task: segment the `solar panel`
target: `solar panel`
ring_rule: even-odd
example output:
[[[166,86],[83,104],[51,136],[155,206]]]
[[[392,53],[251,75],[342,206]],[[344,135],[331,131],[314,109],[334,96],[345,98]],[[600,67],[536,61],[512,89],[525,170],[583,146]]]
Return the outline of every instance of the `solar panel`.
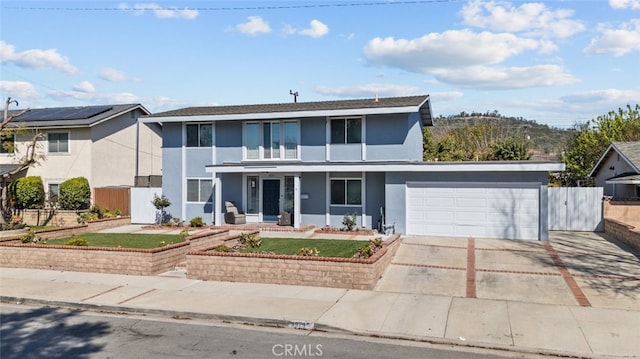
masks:
[[[91,106],[90,107],[58,108],[33,109],[17,118],[16,121],[37,121],[60,120],[74,120],[87,119],[111,110],[113,106]]]

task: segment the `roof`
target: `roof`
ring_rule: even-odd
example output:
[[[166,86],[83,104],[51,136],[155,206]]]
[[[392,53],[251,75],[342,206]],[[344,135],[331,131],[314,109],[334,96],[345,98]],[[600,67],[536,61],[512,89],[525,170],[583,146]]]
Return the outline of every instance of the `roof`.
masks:
[[[150,114],[141,104],[121,104],[119,105],[106,105],[94,106],[66,107],[46,108],[30,109],[25,113],[15,118],[11,123],[23,125],[29,128],[68,127],[90,127],[113,118],[134,110],[139,109],[145,114]],[[8,115],[15,115],[25,110],[11,110]]]
[[[609,184],[640,184],[640,174],[630,173],[623,173],[623,174],[615,176],[606,180],[605,182]]]
[[[402,113],[419,112],[425,125],[432,125],[432,116],[429,95],[424,95],[416,96],[384,98],[377,98],[312,102],[301,102],[220,106],[192,107],[158,113],[144,117],[150,122],[157,121],[158,118],[164,118],[164,122],[173,122],[170,118],[174,117],[176,121],[183,121],[185,117],[207,117],[199,120],[238,120],[249,119],[324,116],[355,115],[383,113]]]
[[[617,153],[633,168],[635,172],[640,174],[640,141],[633,141],[629,142],[612,142],[609,146],[605,151],[594,167],[589,176],[594,177],[599,170],[601,166],[612,152],[613,150]]]
[[[23,165],[19,164],[0,164],[0,177],[5,177],[9,175],[9,174],[17,169]]]

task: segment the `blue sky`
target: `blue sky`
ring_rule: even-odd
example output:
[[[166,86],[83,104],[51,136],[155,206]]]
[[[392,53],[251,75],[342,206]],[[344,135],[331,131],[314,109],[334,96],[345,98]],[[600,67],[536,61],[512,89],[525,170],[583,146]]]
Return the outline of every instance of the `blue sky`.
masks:
[[[431,94],[434,115],[493,111],[559,127],[567,127],[630,104],[640,103],[640,0],[578,1],[386,1],[382,0],[278,1],[186,1],[182,0],[133,2],[73,1],[1,1],[0,8],[0,96],[18,99],[22,108],[94,105],[118,103],[141,103],[153,113],[190,106],[293,102],[290,90],[299,92],[298,101],[310,101]]]

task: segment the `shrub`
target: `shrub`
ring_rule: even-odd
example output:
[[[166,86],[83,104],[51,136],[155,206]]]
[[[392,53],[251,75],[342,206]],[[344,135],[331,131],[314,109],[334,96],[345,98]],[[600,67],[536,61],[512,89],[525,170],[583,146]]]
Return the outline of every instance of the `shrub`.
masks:
[[[11,195],[15,201],[16,208],[21,209],[38,209],[43,208],[45,197],[44,186],[41,177],[37,176],[28,176],[15,180],[11,187]]]
[[[190,225],[193,227],[203,227],[204,225],[202,217],[195,217],[190,220]]]
[[[383,242],[384,241],[380,238],[377,238],[370,240],[370,246],[376,251],[382,248]]]
[[[344,215],[342,224],[346,226],[348,231],[350,231],[354,229],[357,223],[357,213],[354,212],[353,214],[345,213]]]
[[[306,248],[304,247],[299,249],[298,254],[300,256],[318,256],[319,254],[319,250],[316,248],[315,247],[311,248]]]
[[[79,237],[80,236],[74,235],[72,235],[72,238],[65,242],[65,245],[76,246],[87,246],[89,245],[87,240]]]
[[[239,239],[240,244],[252,248],[256,248],[260,247],[262,242],[260,238],[257,237],[256,233],[241,233]]]
[[[76,177],[62,182],[59,187],[59,202],[62,209],[67,210],[77,210],[89,208],[91,192],[88,180],[83,177]]]
[[[24,243],[37,243],[41,241],[41,237],[39,236],[37,236],[36,232],[32,230],[29,230],[26,234],[21,237],[21,242]]]
[[[154,193],[154,198],[151,202],[158,211],[156,218],[156,223],[161,224],[165,222],[165,208],[170,206],[172,204],[169,200],[164,194],[160,196]]]
[[[115,213],[113,214],[117,217],[120,217],[122,214],[121,210],[117,208],[116,208],[113,213]]]
[[[179,236],[180,234],[181,239],[183,240],[187,237],[189,236],[189,229],[187,228],[185,228],[181,230]]]
[[[355,256],[357,258],[367,258],[371,257],[374,253],[374,252],[373,248],[369,245],[366,245],[359,248],[358,248],[357,252]]]
[[[223,244],[214,249],[215,251],[220,252],[229,252],[232,250],[229,247]]]

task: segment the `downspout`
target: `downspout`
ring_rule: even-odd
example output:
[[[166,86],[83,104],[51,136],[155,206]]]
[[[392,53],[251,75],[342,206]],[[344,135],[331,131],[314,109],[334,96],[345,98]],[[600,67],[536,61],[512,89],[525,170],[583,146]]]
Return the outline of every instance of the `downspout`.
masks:
[[[140,122],[139,117],[136,117],[136,129],[135,154],[135,169],[134,186],[135,184],[135,180],[139,175],[139,139],[140,129],[139,131]]]

